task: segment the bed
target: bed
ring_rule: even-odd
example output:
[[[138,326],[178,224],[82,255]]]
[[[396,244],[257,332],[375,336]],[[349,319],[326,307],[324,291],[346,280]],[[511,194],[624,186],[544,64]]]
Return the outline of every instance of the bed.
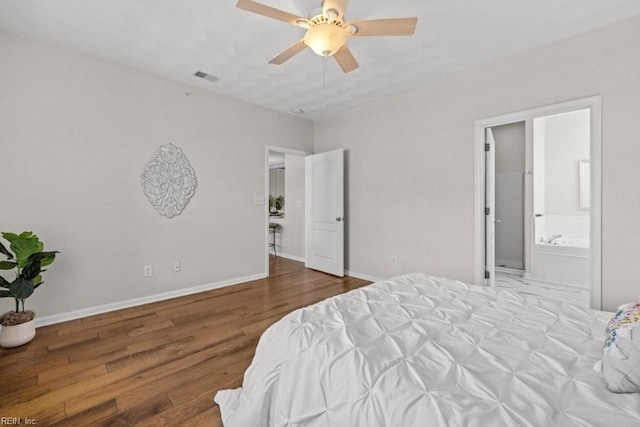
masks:
[[[471,285],[457,281],[418,274],[410,274],[360,288],[291,313],[265,331],[259,342],[253,362],[246,372],[242,388],[218,391],[215,397],[225,427],[292,426],[613,426],[640,426],[640,393],[619,394],[608,391],[602,376],[592,368],[602,356],[605,327],[612,314],[547,299]]]

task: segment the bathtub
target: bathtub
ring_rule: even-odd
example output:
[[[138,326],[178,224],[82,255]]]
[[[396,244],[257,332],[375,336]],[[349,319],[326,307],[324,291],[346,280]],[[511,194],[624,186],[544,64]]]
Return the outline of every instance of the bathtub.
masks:
[[[561,247],[569,247],[576,248],[589,249],[589,241],[584,239],[572,239],[558,238],[553,243],[537,242],[536,241],[536,245],[546,246]]]
[[[552,243],[536,242],[532,252],[532,262],[530,278],[537,280],[554,284],[558,284],[582,288],[583,289],[590,289],[591,277],[591,261],[589,244],[589,240],[579,239],[567,239],[559,238]]]

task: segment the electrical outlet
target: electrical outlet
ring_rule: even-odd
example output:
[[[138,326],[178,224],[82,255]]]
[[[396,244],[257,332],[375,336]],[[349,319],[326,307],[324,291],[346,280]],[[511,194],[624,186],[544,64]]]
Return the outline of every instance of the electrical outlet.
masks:
[[[145,264],[143,273],[144,277],[151,277],[152,275],[152,265],[146,265]]]
[[[181,270],[181,263],[179,261],[175,261],[173,265],[173,271],[176,272],[180,272]]]
[[[397,262],[397,258],[394,256],[392,256],[391,259],[391,264],[396,264]]]

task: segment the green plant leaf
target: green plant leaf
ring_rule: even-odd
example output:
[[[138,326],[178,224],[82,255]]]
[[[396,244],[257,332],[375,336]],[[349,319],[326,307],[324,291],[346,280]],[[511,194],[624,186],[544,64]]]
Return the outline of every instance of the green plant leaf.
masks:
[[[9,290],[13,297],[17,299],[23,300],[29,297],[34,291],[34,287],[33,283],[29,280],[22,278],[18,278],[11,284]]]
[[[19,267],[23,269],[26,265],[30,256],[35,253],[42,251],[43,245],[39,240],[38,236],[33,234],[32,232],[24,232],[11,242],[10,248],[14,253]]]
[[[39,252],[31,254],[28,259],[29,263],[36,261],[40,262],[42,267],[49,265],[55,260],[55,255],[59,251],[50,251],[46,252]]]
[[[40,274],[41,270],[41,265],[39,260],[34,260],[36,261],[31,261],[25,266],[21,272],[20,276],[23,278],[31,281]]]
[[[7,258],[8,259],[13,259],[14,255],[0,242],[0,253],[4,254]]]
[[[44,282],[41,275],[37,275],[32,281],[33,285],[34,285],[34,289],[38,287],[42,284],[44,283]]]
[[[55,257],[58,251],[44,251],[44,243],[40,241],[37,235],[30,231],[25,231],[19,234],[4,232],[1,235],[10,243],[9,247],[13,252],[13,254],[5,247],[0,248],[0,253],[6,254],[9,259],[15,258],[15,261],[0,261],[0,269],[10,270],[15,269],[20,272],[20,276],[10,283],[7,279],[0,277],[0,288],[8,289],[8,291],[2,291],[4,296],[11,296],[17,301],[25,301],[34,291],[38,287],[44,283],[41,273],[45,271],[43,267],[49,265],[55,261]]]
[[[52,254],[42,258],[41,263],[42,268],[51,264],[55,261],[55,253],[59,253],[56,251],[50,253]]]
[[[13,295],[8,291],[0,291],[0,298],[6,298],[8,297],[13,298]]]
[[[14,269],[17,265],[17,263],[16,262],[8,261],[0,261],[0,270],[9,270]]]
[[[19,237],[17,234],[8,232],[2,232],[2,237],[11,243],[15,240],[19,238]]]

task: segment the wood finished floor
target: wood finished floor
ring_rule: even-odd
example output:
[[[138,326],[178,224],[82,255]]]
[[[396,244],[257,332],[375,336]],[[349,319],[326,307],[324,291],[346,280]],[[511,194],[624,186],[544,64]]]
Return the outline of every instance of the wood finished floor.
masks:
[[[148,426],[221,426],[219,410],[212,400],[216,390],[241,386],[244,372],[251,362],[259,337],[266,328],[293,310],[368,284],[363,280],[348,277],[338,278],[304,268],[303,264],[278,257],[271,259],[271,277],[248,283],[39,328],[35,339],[27,345],[14,349],[0,349],[0,375],[2,395],[0,399],[0,417],[14,417],[34,419],[39,426],[85,426],[90,425],[123,426],[143,425]]]

